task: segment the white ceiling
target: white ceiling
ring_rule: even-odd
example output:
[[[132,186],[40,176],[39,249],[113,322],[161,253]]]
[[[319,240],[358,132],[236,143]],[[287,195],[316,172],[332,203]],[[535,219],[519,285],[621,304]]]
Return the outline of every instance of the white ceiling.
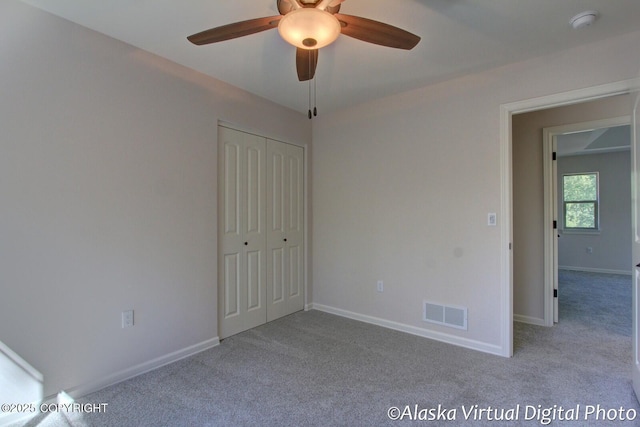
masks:
[[[557,137],[557,152],[560,157],[566,156],[592,154],[597,154],[616,151],[629,150],[631,137],[629,125],[618,126],[605,128],[599,128],[591,130],[564,134]]]
[[[333,44],[320,50],[317,74],[317,102],[320,113],[343,108],[376,98],[421,87],[436,82],[619,35],[639,29],[640,1],[636,0],[347,0],[342,4],[341,13],[360,16],[384,22],[404,29],[423,37],[417,47],[410,51],[381,47],[343,36]],[[297,81],[295,66],[295,49],[280,38],[276,29],[207,46],[194,46],[185,38],[196,32],[234,22],[278,14],[275,0],[23,0],[28,3],[79,24],[181,64],[298,111],[307,112],[309,85]],[[595,25],[575,31],[569,24],[570,17],[585,10],[596,10],[601,13]]]

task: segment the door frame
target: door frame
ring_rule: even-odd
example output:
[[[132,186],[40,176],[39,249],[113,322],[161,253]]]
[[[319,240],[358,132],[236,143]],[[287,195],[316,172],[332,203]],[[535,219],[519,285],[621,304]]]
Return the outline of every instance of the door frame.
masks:
[[[553,326],[558,320],[558,298],[554,297],[554,291],[558,289],[558,236],[560,220],[558,222],[558,197],[557,190],[558,186],[557,163],[553,161],[552,154],[556,151],[555,142],[556,136],[571,133],[618,126],[631,125],[631,116],[622,116],[543,128],[543,168],[544,202],[544,312],[544,326]],[[553,228],[553,221],[557,221],[558,229]]]
[[[639,185],[640,163],[639,165],[640,147],[640,84],[633,90],[633,101],[631,127],[631,147],[632,175],[631,179],[632,197],[632,228],[633,232],[632,239],[632,268],[633,272],[632,289],[633,354],[632,381],[633,389],[636,395],[636,399],[640,399],[640,363],[639,359],[640,355],[640,322],[638,317],[639,313],[638,287],[640,283],[640,275],[638,268],[640,264],[636,264],[639,255],[640,241],[639,233],[640,227],[639,219],[640,202],[639,193],[640,189]]]
[[[512,165],[512,115],[517,114],[575,104],[612,96],[631,93],[635,89],[640,88],[640,77],[627,80],[540,97],[500,105],[500,147],[501,207],[500,211],[502,219],[500,229],[501,242],[500,271],[501,299],[500,303],[501,323],[501,355],[508,357],[513,357],[513,253],[512,249],[513,235],[513,203],[512,190],[513,186]],[[634,316],[636,311],[634,302]]]

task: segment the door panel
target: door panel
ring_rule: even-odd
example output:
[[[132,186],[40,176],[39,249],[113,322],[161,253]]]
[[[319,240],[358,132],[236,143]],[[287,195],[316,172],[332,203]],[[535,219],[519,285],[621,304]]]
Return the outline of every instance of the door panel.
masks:
[[[239,224],[240,206],[240,149],[239,145],[233,144],[226,144],[224,147],[224,164],[226,165],[224,173],[224,188],[223,192],[224,196],[224,235],[235,235],[239,236],[240,232]]]
[[[248,297],[247,302],[247,310],[250,311],[261,310],[262,305],[263,296],[262,298],[263,282],[262,277],[261,255],[260,251],[247,252],[247,293]]]
[[[272,297],[270,301],[271,304],[276,304],[284,301],[285,284],[284,271],[284,248],[277,248],[272,250],[271,254],[272,254],[271,266],[272,268],[270,277],[271,281],[270,285],[272,289]]]
[[[274,320],[287,314],[286,300],[285,296],[288,288],[286,273],[285,253],[286,249],[285,241],[286,237],[284,226],[286,209],[285,192],[285,160],[286,156],[284,144],[267,141],[267,157],[269,165],[267,173],[268,191],[267,222],[269,226],[268,235],[268,253],[271,257],[268,261],[268,269],[267,273],[269,281],[267,285],[267,298],[268,302],[267,315],[267,321]]]
[[[288,194],[290,199],[289,204],[290,211],[288,217],[287,232],[302,232],[302,208],[303,182],[302,153],[298,153],[298,155],[292,155],[288,158],[289,162],[289,166],[288,170],[289,174],[289,190]]]
[[[220,156],[222,160],[219,165],[223,179],[220,184],[222,196],[222,205],[220,222],[223,233],[221,237],[219,255],[221,259],[219,273],[219,334],[221,339],[264,323],[266,316],[266,255],[266,234],[264,230],[265,218],[265,167],[266,150],[264,138],[221,127],[219,131]]]
[[[286,230],[288,240],[289,256],[288,274],[289,276],[289,309],[291,312],[303,309],[304,303],[303,296],[304,270],[304,182],[303,155],[303,150],[298,147],[290,147],[290,152],[288,166],[289,186],[288,184],[289,212]]]
[[[269,223],[271,227],[270,232],[284,232],[284,209],[285,205],[283,184],[284,186],[285,163],[284,154],[274,150],[272,146],[268,154],[270,160],[269,189],[270,204],[269,209],[271,214]]]
[[[302,265],[302,248],[298,246],[293,246],[289,248],[289,297],[292,298],[297,297],[302,295],[302,280],[303,276]]]
[[[304,304],[301,283],[304,267],[301,248],[303,244],[303,152],[302,148],[267,139],[267,155],[269,166],[267,173],[268,192],[267,221],[269,227],[267,240],[268,250],[268,270],[267,299],[269,303],[267,310],[267,320],[270,321],[303,309]]]
[[[260,233],[261,229],[261,211],[264,207],[262,202],[263,190],[261,187],[263,185],[262,172],[262,161],[261,156],[264,155],[261,151],[260,147],[248,147],[246,150],[246,186],[247,190],[246,209],[246,222],[243,223],[246,225],[245,233]]]
[[[223,286],[224,290],[224,316],[226,317],[237,316],[240,311],[239,307],[240,281],[240,263],[238,254],[229,254],[224,257],[224,273],[223,271],[224,282]]]
[[[287,241],[289,253],[288,263],[289,307],[289,312],[294,312],[303,309],[304,304],[303,295],[304,271],[304,189],[303,149],[299,147],[289,146],[288,167],[288,175],[289,179],[288,188],[288,213],[286,227]]]

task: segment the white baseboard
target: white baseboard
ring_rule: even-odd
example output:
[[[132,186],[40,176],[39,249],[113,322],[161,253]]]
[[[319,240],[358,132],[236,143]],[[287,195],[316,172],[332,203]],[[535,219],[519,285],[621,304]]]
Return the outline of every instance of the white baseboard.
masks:
[[[564,270],[575,271],[588,272],[608,274],[632,275],[632,270],[619,270],[607,269],[593,268],[585,267],[563,266],[558,266],[558,270]]]
[[[166,365],[196,354],[219,345],[219,338],[217,337],[202,342],[140,364],[82,385],[73,387],[64,391],[68,395],[75,399],[100,390],[107,387],[159,368]],[[0,427],[8,426],[10,424],[26,421],[36,414],[0,414]],[[53,403],[57,402],[57,394],[43,397],[42,402],[35,402],[36,406],[42,403]]]
[[[474,350],[497,355],[504,356],[504,351],[500,346],[485,343],[444,333],[400,323],[384,319],[353,312],[341,309],[320,304],[313,303],[309,305],[309,309],[316,310],[367,323],[403,332],[446,343]]]
[[[137,365],[82,385],[73,387],[64,391],[70,396],[75,399],[140,375],[191,356],[219,345],[219,336],[176,351],[168,354]],[[55,401],[58,395],[46,396],[44,401]]]
[[[513,316],[513,320],[517,322],[528,324],[530,324],[540,326],[547,326],[544,319],[521,315],[515,314]]]

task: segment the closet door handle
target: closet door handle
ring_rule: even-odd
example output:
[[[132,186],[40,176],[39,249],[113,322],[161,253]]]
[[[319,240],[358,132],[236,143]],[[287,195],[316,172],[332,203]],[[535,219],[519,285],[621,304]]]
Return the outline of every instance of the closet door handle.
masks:
[[[246,247],[248,244],[248,242],[245,241],[244,244]]]
[[[287,242],[287,239],[286,238],[282,239],[285,241],[283,242]]]

